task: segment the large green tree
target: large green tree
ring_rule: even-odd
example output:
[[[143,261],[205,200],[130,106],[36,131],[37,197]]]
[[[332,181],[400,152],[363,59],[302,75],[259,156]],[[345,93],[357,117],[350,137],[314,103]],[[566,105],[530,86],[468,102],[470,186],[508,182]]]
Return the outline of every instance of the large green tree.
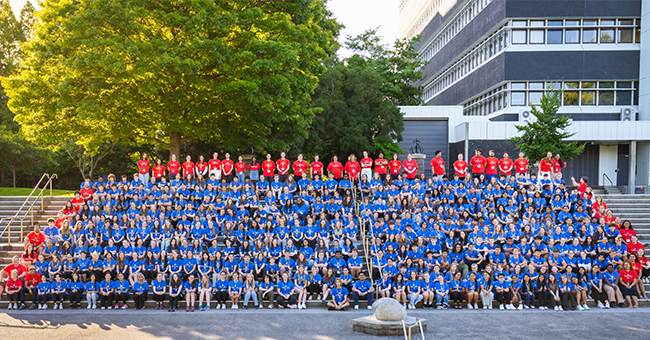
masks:
[[[19,45],[25,38],[22,25],[16,18],[12,10],[8,0],[0,0],[0,77],[6,77],[16,72],[18,66],[20,51]],[[0,86],[0,125],[8,128],[3,132],[16,132],[19,127],[13,120],[13,115],[7,106],[8,98],[1,83]]]
[[[218,141],[226,148],[252,147],[268,151],[284,149],[296,140],[305,137],[315,109],[309,106],[310,97],[318,83],[318,76],[325,71],[323,60],[335,51],[339,25],[330,17],[323,0],[297,0],[287,1],[253,0],[222,1],[206,0],[74,0],[47,0],[36,15],[37,23],[31,39],[23,46],[25,55],[22,72],[3,81],[10,98],[9,105],[28,138],[41,143],[55,145],[68,138],[83,146],[93,155],[101,146],[118,138],[135,137],[157,143],[179,155],[181,143],[189,140]]]
[[[536,118],[521,125],[514,125],[522,135],[511,138],[510,141],[516,145],[531,161],[537,162],[546,156],[549,151],[555,154],[559,153],[565,160],[570,160],[579,155],[583,152],[585,145],[577,142],[568,143],[564,140],[576,134],[565,131],[571,124],[569,117],[557,115],[557,113],[561,105],[562,91],[554,88],[557,84],[551,84],[547,90],[542,95],[539,107],[531,104],[531,114]]]
[[[412,84],[423,76],[421,70],[424,63],[418,59],[413,45],[416,40],[397,42],[391,47],[380,44],[381,37],[377,36],[376,30],[370,30],[356,37],[348,37],[346,47],[355,54],[344,60],[328,60],[328,71],[321,77],[319,85],[313,98],[313,106],[321,109],[316,115],[303,149],[310,153],[318,153],[327,158],[335,154],[344,156],[366,150],[373,154],[382,151],[387,154],[401,151],[397,143],[402,140],[401,132],[404,130],[403,115],[397,105],[421,105],[422,88]]]

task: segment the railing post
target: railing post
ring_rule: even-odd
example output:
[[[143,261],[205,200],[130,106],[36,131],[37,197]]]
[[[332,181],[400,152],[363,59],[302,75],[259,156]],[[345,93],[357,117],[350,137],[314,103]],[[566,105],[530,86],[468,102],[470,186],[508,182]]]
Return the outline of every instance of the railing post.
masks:
[[[41,211],[45,210],[44,209],[44,195],[41,194]]]
[[[7,227],[8,228],[7,232],[8,230],[8,236],[7,241],[8,243],[6,244],[10,245],[11,243],[11,222],[13,221],[10,221]]]
[[[31,213],[31,225],[35,224],[34,223],[34,213],[33,213],[34,211],[33,207],[30,209]],[[21,238],[22,236],[22,230],[21,232]]]
[[[50,197],[53,197],[52,186],[52,182],[50,178],[49,185],[50,193]]]

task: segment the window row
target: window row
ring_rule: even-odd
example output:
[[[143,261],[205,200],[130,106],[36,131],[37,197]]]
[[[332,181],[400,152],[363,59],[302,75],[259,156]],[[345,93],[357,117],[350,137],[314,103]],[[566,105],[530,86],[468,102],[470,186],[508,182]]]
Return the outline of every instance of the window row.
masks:
[[[582,20],[582,26],[580,20],[548,20],[512,21],[510,25],[513,29],[512,34],[512,44],[611,44],[640,43],[640,20],[631,19],[619,20],[600,20],[600,24],[598,27],[598,20]],[[532,27],[528,29],[519,29],[515,27]],[[619,23],[618,27],[613,24]]]
[[[628,90],[606,91],[602,90],[598,91],[592,91],[584,90],[582,91],[564,91],[562,98],[562,106],[569,106],[627,106],[632,105],[635,91]],[[536,105],[540,105],[543,92],[531,91],[526,92],[522,91],[511,91],[511,106],[528,106],[529,104]]]

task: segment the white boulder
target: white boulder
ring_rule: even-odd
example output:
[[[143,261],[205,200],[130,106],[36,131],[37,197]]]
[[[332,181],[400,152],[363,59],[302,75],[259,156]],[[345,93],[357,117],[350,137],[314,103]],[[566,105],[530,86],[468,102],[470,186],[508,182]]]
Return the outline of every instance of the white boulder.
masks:
[[[372,303],[372,308],[375,318],[380,321],[398,321],[407,318],[407,314],[405,309],[403,307],[397,300],[390,298],[382,298]]]

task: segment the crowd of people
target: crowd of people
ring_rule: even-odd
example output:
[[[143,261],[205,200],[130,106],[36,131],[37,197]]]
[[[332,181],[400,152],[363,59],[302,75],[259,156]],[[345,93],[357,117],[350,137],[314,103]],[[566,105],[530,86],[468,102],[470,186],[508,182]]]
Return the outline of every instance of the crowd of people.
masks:
[[[440,151],[430,160],[431,174],[425,174],[409,153],[403,162],[394,154],[389,161],[381,153],[373,160],[365,151],[359,160],[351,154],[344,165],[335,155],[326,166],[315,156],[309,164],[300,154],[293,163],[282,153],[276,161],[268,154],[261,163],[254,157],[246,163],[241,155],[235,162],[227,152],[221,160],[216,152],[209,161],[201,155],[195,164],[189,154],[181,164],[174,154],[166,165],[158,158],[153,165],[144,153],[133,176],[86,178],[77,193],[44,228],[36,225],[25,239],[25,253],[3,269],[0,279],[0,295],[6,293],[10,309],[24,309],[26,297],[31,296],[31,309],[63,309],[63,300],[70,300],[70,309],[80,308],[84,298],[88,309],[125,309],[130,298],[140,310],[152,298],[157,309],[178,310],[178,300],[185,299],[187,312],[194,312],[197,298],[199,311],[209,310],[214,299],[218,309],[254,306],[305,309],[307,300],[319,300],[333,310],[343,310],[366,299],[369,309],[374,298],[393,297],[407,308],[446,308],[492,309],[495,298],[500,309],[521,309],[588,310],[587,299],[590,295],[600,308],[623,306],[638,307],[638,298],[647,299],[643,284],[647,282],[650,264],[630,222],[620,220],[591,189],[585,176],[568,184],[562,179],[563,160],[549,153],[534,172],[523,154],[513,160],[506,154],[499,160],[491,150],[486,159],[478,149],[468,163],[460,156],[448,167]]]

